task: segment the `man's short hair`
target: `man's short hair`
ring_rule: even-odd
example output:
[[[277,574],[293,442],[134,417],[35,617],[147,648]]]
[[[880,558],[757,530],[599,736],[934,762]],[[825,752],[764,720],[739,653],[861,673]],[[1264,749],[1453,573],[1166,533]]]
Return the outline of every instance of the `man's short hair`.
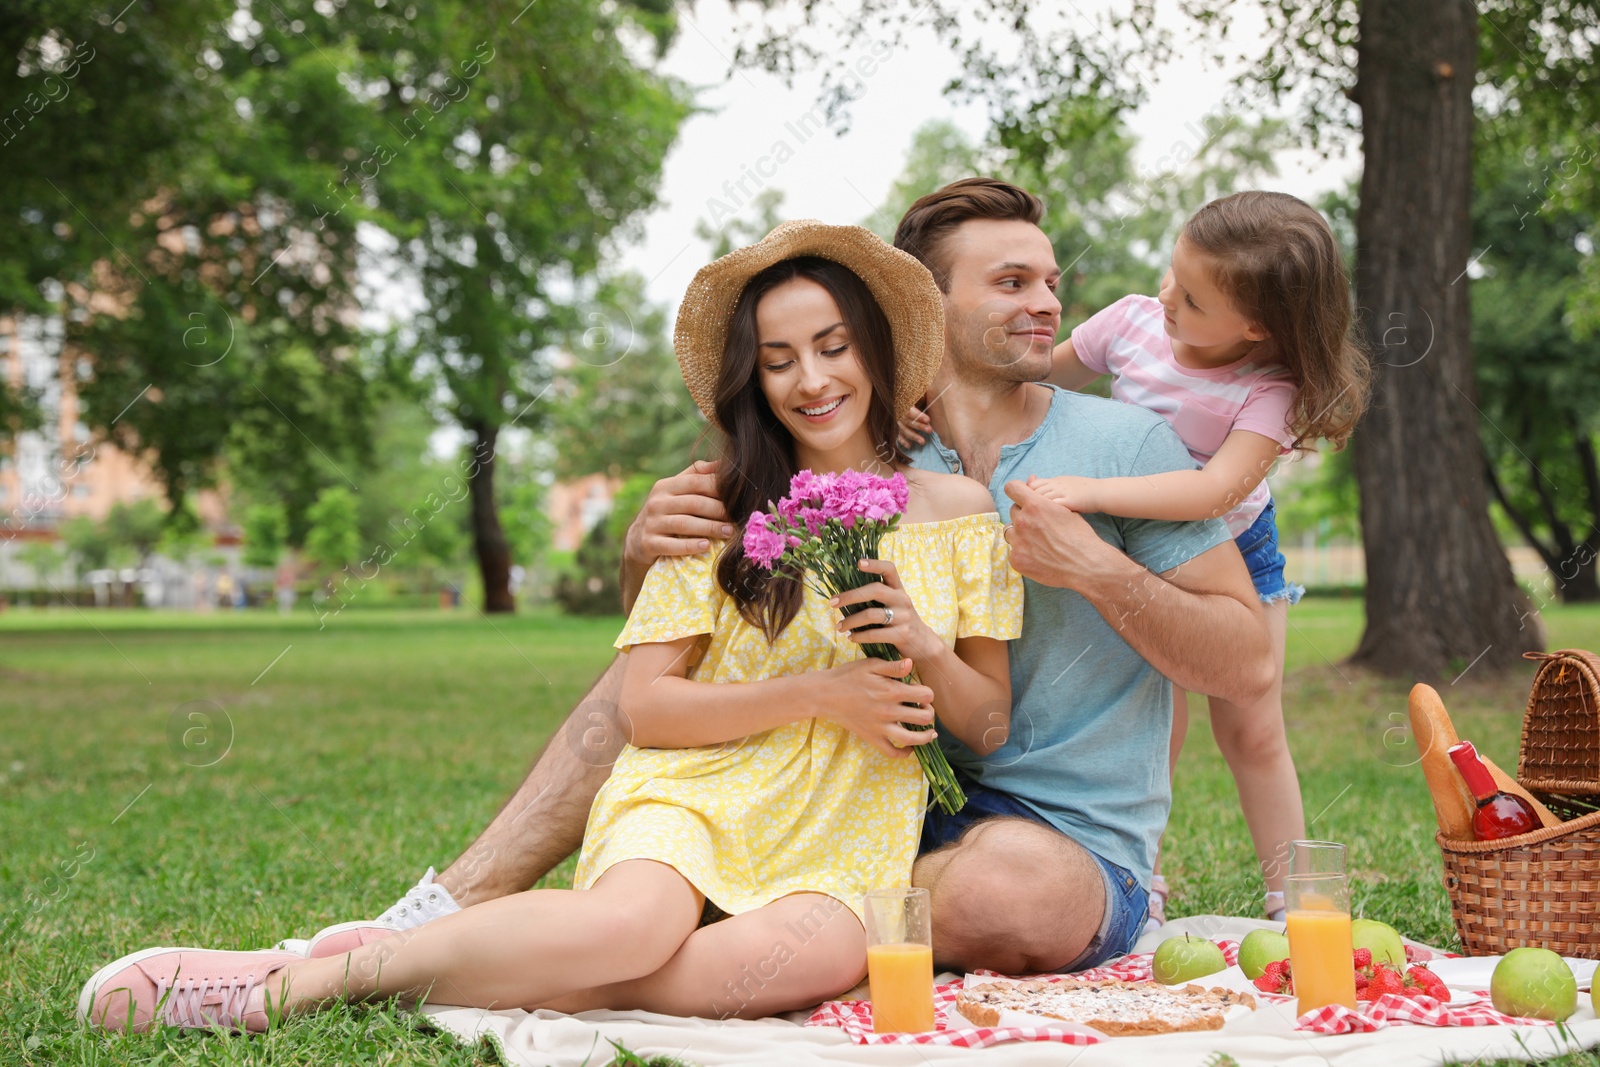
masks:
[[[949,266],[942,247],[946,238],[963,223],[972,219],[1017,220],[1037,225],[1043,214],[1043,204],[1036,196],[1017,186],[1001,180],[987,177],[972,177],[953,182],[918,199],[901,218],[893,243],[896,247],[912,255],[928,267],[941,291],[948,292]]]

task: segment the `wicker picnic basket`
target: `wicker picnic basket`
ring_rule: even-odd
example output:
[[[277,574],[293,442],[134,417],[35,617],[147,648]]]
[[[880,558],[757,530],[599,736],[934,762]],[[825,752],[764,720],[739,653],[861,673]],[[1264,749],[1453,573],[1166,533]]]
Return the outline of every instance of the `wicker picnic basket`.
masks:
[[[1600,658],[1584,650],[1564,650],[1553,653],[1525,653],[1525,658],[1542,661],[1533,682],[1528,708],[1524,719],[1517,773],[1517,780],[1530,791],[1552,794],[1559,800],[1551,809],[1569,817],[1577,813],[1559,802],[1562,796],[1600,796]]]
[[[1444,881],[1465,953],[1492,956],[1526,944],[1545,947],[1567,956],[1600,959],[1600,768],[1600,658],[1586,651],[1565,650],[1554,653],[1527,653],[1527,658],[1543,661],[1536,673],[1523,725],[1517,780],[1565,822],[1513,837],[1491,841],[1457,840],[1436,836],[1444,857]]]

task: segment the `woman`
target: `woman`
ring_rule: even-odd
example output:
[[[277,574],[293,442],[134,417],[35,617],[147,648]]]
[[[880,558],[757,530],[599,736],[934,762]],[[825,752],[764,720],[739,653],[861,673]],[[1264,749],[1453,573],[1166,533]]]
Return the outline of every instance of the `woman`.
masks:
[[[942,356],[941,298],[927,269],[863,229],[799,221],[702,269],[679,312],[676,341],[684,376],[699,407],[726,434],[721,493],[732,514],[745,516],[784,495],[795,472],[854,469],[906,474],[910,498],[900,526],[883,540],[882,560],[861,562],[879,581],[827,603],[797,580],[757,570],[737,537],[701,556],[660,561],[653,567],[617,645],[630,651],[620,702],[633,736],[594,803],[573,890],[538,890],[487,902],[338,956],[309,960],[283,953],[150,949],[107,965],[83,988],[79,1015],[105,1028],[141,1030],[154,1023],[264,1031],[273,1019],[337,1002],[390,997],[489,1008],[638,1008],[685,1015],[759,1016],[806,1006],[851,988],[866,971],[860,900],[867,889],[909,883],[927,787],[909,749],[936,736],[901,725],[934,723],[981,754],[1003,742],[1010,698],[1006,642],[1021,629],[1021,591],[986,490],[964,477],[911,471],[895,444],[896,418],[925,391]],[[892,642],[907,658],[895,663],[861,658],[860,641]],[[869,599],[884,605],[840,620],[837,608]],[[898,680],[914,667],[922,685]]]

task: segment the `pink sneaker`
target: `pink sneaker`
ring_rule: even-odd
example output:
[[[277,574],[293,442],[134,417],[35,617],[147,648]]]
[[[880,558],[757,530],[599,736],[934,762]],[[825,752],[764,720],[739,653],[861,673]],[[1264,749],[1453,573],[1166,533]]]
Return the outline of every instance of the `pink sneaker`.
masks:
[[[345,922],[329,926],[316,933],[306,945],[305,954],[307,958],[320,958],[343,955],[372,942],[389,938],[399,931],[398,927],[379,921],[367,920]]]
[[[217,1029],[261,1032],[269,1028],[265,981],[271,971],[302,958],[296,954],[268,951],[223,951],[192,948],[152,948],[129,954],[100,969],[85,985],[79,997],[77,1012],[79,1020],[112,1031],[144,1032],[159,1023],[186,1029]]]

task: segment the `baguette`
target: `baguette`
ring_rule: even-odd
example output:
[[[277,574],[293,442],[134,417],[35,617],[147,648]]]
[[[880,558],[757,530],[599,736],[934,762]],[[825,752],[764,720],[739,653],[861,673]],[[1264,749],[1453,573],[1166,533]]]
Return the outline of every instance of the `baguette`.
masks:
[[[1448,755],[1448,749],[1460,740],[1438,693],[1430,686],[1418,683],[1411,692],[1408,708],[1412,730],[1441,831],[1452,840],[1471,840],[1475,838],[1472,823],[1475,801]],[[1479,756],[1500,789],[1521,797],[1533,807],[1543,828],[1557,825],[1563,821],[1481,751]]]
[[[1448,755],[1448,749],[1458,741],[1453,725],[1439,695],[1431,686],[1419,682],[1411,691],[1408,703],[1409,721],[1440,829],[1448,839],[1473,840],[1472,822],[1475,805],[1463,780]]]

